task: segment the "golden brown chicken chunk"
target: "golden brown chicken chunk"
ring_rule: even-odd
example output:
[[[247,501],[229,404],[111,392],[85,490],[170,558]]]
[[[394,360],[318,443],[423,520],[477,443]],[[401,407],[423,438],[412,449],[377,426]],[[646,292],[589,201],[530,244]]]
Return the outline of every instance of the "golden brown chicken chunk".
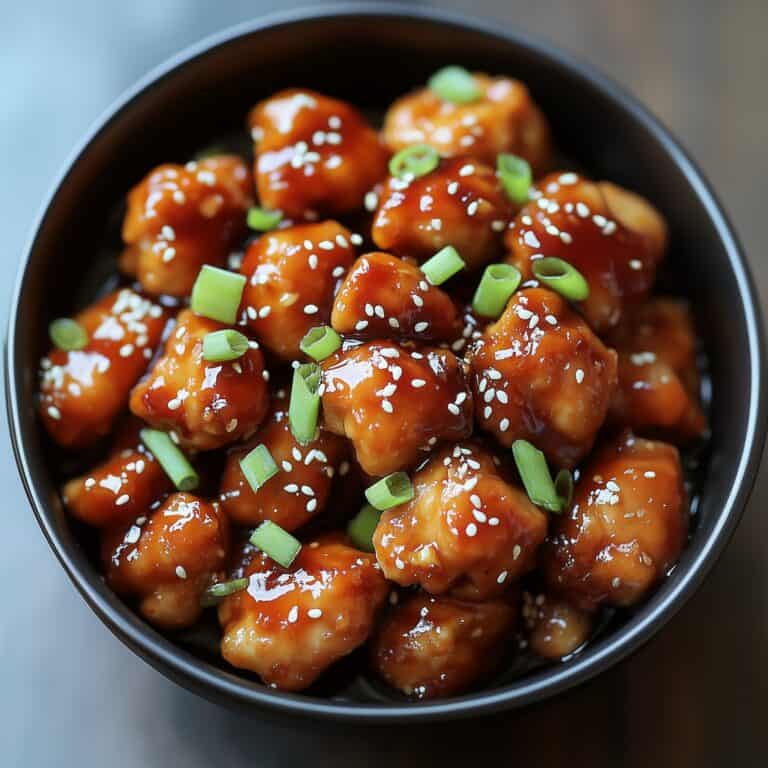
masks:
[[[335,298],[331,318],[331,326],[341,334],[358,336],[364,338],[398,337],[429,341],[445,341],[454,339],[461,333],[462,325],[458,308],[447,294],[427,281],[420,269],[411,263],[385,253],[373,252],[362,256],[353,264]]]
[[[151,453],[145,449],[139,436],[140,422],[130,417],[121,427],[109,456],[102,462],[83,475],[69,480],[62,489],[63,501],[69,512],[78,519],[93,526],[110,527],[126,523],[145,513],[147,509],[173,487],[170,479]]]
[[[549,660],[559,660],[575,652],[587,642],[592,628],[592,617],[590,613],[582,611],[565,601],[542,594],[534,596],[526,591],[523,595],[522,615],[527,629],[529,646],[534,653]]]
[[[490,674],[502,660],[514,625],[516,610],[509,601],[472,603],[445,597],[435,597],[419,592],[398,605],[386,619],[372,643],[372,664],[377,673],[391,686],[416,699],[428,699],[458,694]]]
[[[252,434],[263,420],[269,405],[269,394],[263,356],[256,342],[252,342],[245,355],[231,362],[209,362],[203,358],[203,340],[206,334],[227,327],[215,321],[195,315],[190,309],[178,314],[177,323],[166,343],[165,353],[155,364],[148,376],[137,385],[131,394],[130,407],[133,413],[155,427],[174,432],[182,446],[195,450],[211,450],[237,441]]]
[[[524,158],[530,163],[536,175],[544,172],[549,165],[551,152],[549,128],[545,118],[531,98],[527,88],[519,81],[502,77],[491,77],[478,73],[473,76],[481,95],[477,100],[466,104],[456,104],[444,100],[428,89],[418,90],[399,99],[392,104],[385,118],[384,137],[387,144],[394,152],[413,144],[429,144],[444,156],[471,155],[488,164],[494,164],[498,154],[509,152]]]
[[[75,318],[88,334],[88,344],[81,350],[64,351],[54,347],[41,361],[39,411],[44,425],[53,439],[62,446],[74,449],[92,444],[108,433],[127,404],[130,390],[145,370],[162,335],[168,316],[164,308],[129,289],[122,289],[106,296],[78,314]]]
[[[148,174],[128,195],[128,206],[121,233],[126,246],[120,261],[122,271],[137,278],[145,290],[153,294],[188,295],[203,264],[223,265],[229,253],[246,233],[246,210],[253,204],[251,178],[246,164],[237,156],[221,155],[183,165],[161,165]]]
[[[336,472],[347,454],[346,441],[323,429],[319,430],[315,439],[307,445],[297,443],[290,429],[287,411],[277,410],[262,426],[246,446],[235,448],[228,454],[220,489],[222,506],[232,521],[242,526],[254,526],[265,520],[270,520],[288,531],[293,531],[324,510]],[[247,482],[240,467],[240,460],[259,443],[266,446],[279,469],[278,473],[265,483],[255,492]]]
[[[493,169],[467,156],[442,160],[435,170],[408,183],[397,178],[390,178],[383,189],[372,227],[372,239],[381,250],[425,261],[446,245],[455,247],[470,269],[483,265],[501,252],[504,231],[512,215],[509,201],[499,182]]]
[[[688,516],[681,465],[677,449],[665,443],[645,440],[626,432],[613,443],[602,447],[583,472],[570,510],[558,518],[551,540],[545,549],[544,572],[551,588],[586,611],[604,602],[616,606],[626,606],[639,602],[678,559],[687,536]]]
[[[509,585],[534,566],[537,551],[546,536],[547,518],[528,498],[525,493],[507,482],[501,477],[491,455],[473,443],[459,443],[436,454],[413,478],[414,494],[413,500],[383,512],[373,538],[378,561],[386,577],[403,586],[417,584],[432,594],[441,594],[452,588],[454,596],[475,600],[483,600],[502,594]]]
[[[667,298],[650,299],[631,313],[609,338],[609,342],[617,349],[619,356],[619,386],[612,402],[610,414],[613,422],[639,431],[650,430],[667,435],[673,439],[686,440],[702,436],[706,423],[699,401],[699,378],[697,369],[695,332],[687,304],[681,301]]]
[[[506,234],[508,261],[520,269],[525,280],[532,278],[532,263],[543,256],[560,258],[570,263],[584,275],[591,289],[588,298],[579,304],[579,308],[593,329],[601,334],[618,325],[627,307],[644,299],[651,289],[658,264],[664,256],[667,237],[665,221],[656,209],[641,197],[607,182],[593,182],[572,172],[551,174],[539,182],[532,192],[533,200],[521,210]]]
[[[388,153],[374,130],[367,125],[360,113],[348,104],[305,89],[284,90],[258,104],[250,113],[248,121],[254,141],[256,160],[254,171],[261,203],[268,208],[281,211],[291,218],[312,218],[347,214],[362,209],[364,196],[385,175]]]
[[[605,346],[560,295],[539,288],[520,291],[513,295],[500,319],[488,327],[474,344],[470,356],[477,415],[480,426],[493,433],[502,446],[510,447],[517,438],[531,441],[557,466],[571,467],[588,453],[605,418],[617,381],[616,353]]]
[[[439,440],[457,440],[468,436],[472,429],[472,400],[461,364],[450,351],[430,348],[413,349],[386,341],[376,341],[340,350],[323,362],[324,384],[322,404],[325,425],[331,432],[351,439],[357,460],[365,472],[371,475],[384,475],[413,465]]]
[[[217,503],[209,503],[187,493],[175,493],[153,511],[148,510],[129,526],[105,532],[102,541],[102,556],[109,586],[120,595],[137,598],[139,611],[149,622],[163,629],[178,629],[190,626],[196,622],[202,611],[200,600],[204,591],[214,578],[220,576],[228,553],[229,541],[228,524]]]
[[[303,546],[290,568],[284,568],[264,555],[255,555],[243,574],[249,578],[248,588],[225,599],[219,609],[219,617],[223,630],[220,653],[233,666],[254,672],[271,687],[294,691],[306,688],[329,666],[365,642],[371,630],[377,610],[386,597],[388,589],[372,555],[356,550],[336,537],[329,537]]]
[[[320,223],[295,226],[268,233],[251,244],[246,253],[240,271],[247,279],[242,301],[247,323],[261,342],[275,354],[284,359],[294,359],[301,355],[299,344],[306,333],[313,327],[329,323],[335,290],[355,257],[355,248],[351,240],[359,239],[334,220]]]

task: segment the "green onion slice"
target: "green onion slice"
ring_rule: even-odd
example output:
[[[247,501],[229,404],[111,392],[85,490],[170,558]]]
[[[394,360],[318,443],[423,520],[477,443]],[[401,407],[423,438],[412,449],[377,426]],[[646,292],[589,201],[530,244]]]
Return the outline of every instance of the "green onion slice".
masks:
[[[573,498],[574,486],[572,473],[566,469],[561,469],[556,475],[554,483],[555,490],[561,501],[563,509],[570,507]]]
[[[455,248],[449,245],[443,248],[423,264],[421,266],[421,270],[432,285],[439,285],[446,281],[466,266],[465,263]]]
[[[282,220],[282,212],[278,210],[273,211],[258,207],[251,207],[247,214],[247,224],[250,229],[261,232],[269,231],[278,227]]]
[[[476,313],[485,317],[496,318],[502,314],[509,299],[517,289],[522,279],[521,273],[514,266],[506,264],[494,264],[486,267],[473,299],[472,306]]]
[[[532,184],[532,173],[529,163],[525,160],[513,154],[500,154],[497,158],[497,174],[507,195],[514,203],[523,204],[528,201],[529,191]]]
[[[266,520],[250,535],[250,543],[281,565],[286,568],[290,566],[298,554],[301,548],[301,543],[292,535],[270,520]]]
[[[322,373],[320,367],[313,363],[308,363],[299,366],[294,370],[289,408],[289,423],[292,433],[298,442],[304,445],[312,441],[315,435],[319,413],[320,401],[319,389],[322,379]]]
[[[56,347],[65,351],[79,350],[84,348],[88,342],[88,334],[81,324],[75,320],[70,318],[60,318],[53,321],[49,327],[49,333],[51,340]]]
[[[552,512],[561,512],[562,503],[556,491],[543,453],[526,440],[517,440],[511,445],[517,468],[523,482],[527,494],[533,503]]]
[[[398,152],[390,159],[389,166],[390,175],[405,181],[411,181],[427,174],[434,170],[439,164],[439,154],[434,148],[427,145],[412,145]]]
[[[234,324],[236,318],[246,280],[245,276],[223,269],[204,264],[192,288],[191,303],[191,309],[197,314],[227,324]]]
[[[531,270],[538,281],[572,301],[585,301],[589,295],[589,286],[586,280],[578,270],[566,261],[555,257],[547,257],[533,260]]]
[[[195,489],[199,483],[199,477],[193,466],[189,462],[186,457],[166,432],[148,428],[140,430],[140,436],[142,441],[150,451],[177,488],[182,491],[189,491]]]
[[[370,504],[365,504],[355,517],[349,521],[347,528],[347,532],[355,547],[363,551],[373,552],[374,548],[372,538],[379,521],[381,513]]]
[[[210,607],[218,604],[221,599],[246,589],[249,583],[249,578],[240,578],[224,582],[219,582],[208,587],[204,592],[201,598],[201,605],[204,607]]]
[[[206,334],[203,340],[203,358],[208,361],[216,362],[233,360],[242,356],[248,349],[249,345],[248,338],[241,333],[231,329],[224,329]]]
[[[411,500],[414,494],[412,483],[406,473],[401,471],[393,473],[381,479],[365,490],[365,495],[368,501],[376,510],[382,511]]]
[[[267,448],[264,444],[259,444],[240,460],[240,467],[243,474],[251,489],[255,492],[278,472],[278,468],[272,456]]]
[[[437,71],[429,80],[428,85],[429,89],[444,101],[460,104],[466,104],[478,100],[482,94],[470,72],[459,66],[447,66]]]
[[[337,332],[329,326],[319,326],[311,328],[300,342],[300,350],[318,362],[328,357],[332,354],[341,346],[342,342],[341,338]]]

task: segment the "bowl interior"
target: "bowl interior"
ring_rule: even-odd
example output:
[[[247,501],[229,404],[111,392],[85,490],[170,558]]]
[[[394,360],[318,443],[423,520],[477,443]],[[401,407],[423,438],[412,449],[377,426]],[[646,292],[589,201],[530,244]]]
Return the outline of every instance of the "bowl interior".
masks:
[[[264,30],[259,23],[237,32],[139,87],[93,136],[67,172],[37,231],[10,326],[9,385],[19,456],[45,531],[84,595],[119,636],[174,678],[208,695],[246,704],[267,702],[294,711],[365,717],[467,713],[476,709],[524,703],[580,681],[633,649],[669,616],[695,584],[734,526],[746,493],[742,475],[749,474],[757,409],[756,361],[758,336],[748,285],[735,245],[701,179],[658,127],[621,94],[538,45],[430,14],[403,16],[403,10],[283,20]],[[82,276],[103,273],[111,264],[108,253],[110,230],[114,233],[115,211],[126,191],[158,162],[183,161],[213,139],[243,129],[246,112],[258,100],[283,87],[305,85],[378,113],[395,97],[422,82],[440,65],[459,62],[469,68],[512,75],[526,82],[551,122],[558,148],[594,176],[613,180],[646,195],[663,211],[671,227],[671,287],[691,299],[711,368],[711,447],[700,485],[694,537],[674,572],[657,593],[626,622],[594,643],[572,663],[534,671],[521,680],[497,683],[495,688],[446,703],[401,707],[395,702],[381,702],[378,692],[354,686],[335,699],[297,697],[268,691],[254,681],[242,679],[206,652],[179,649],[142,622],[106,589],[62,512],[54,481],[58,459],[39,429],[34,412],[37,361],[47,346],[47,325],[54,316],[72,312],[73,302],[91,289]]]

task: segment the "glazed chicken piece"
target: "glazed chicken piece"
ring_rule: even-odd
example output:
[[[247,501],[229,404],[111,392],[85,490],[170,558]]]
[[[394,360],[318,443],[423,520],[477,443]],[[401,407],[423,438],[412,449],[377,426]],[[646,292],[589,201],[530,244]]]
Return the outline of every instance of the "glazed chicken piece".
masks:
[[[290,429],[287,411],[277,410],[262,426],[246,446],[235,448],[228,454],[220,489],[222,506],[232,521],[239,525],[253,527],[265,520],[270,520],[288,531],[295,530],[325,509],[334,476],[347,455],[346,441],[321,428],[315,439],[307,445],[297,443]],[[241,471],[240,460],[259,443],[266,446],[280,470],[254,493]]]
[[[446,245],[455,247],[470,270],[481,266],[499,254],[502,249],[503,233],[512,216],[510,203],[492,168],[466,156],[442,160],[435,170],[408,183],[398,178],[390,178],[383,188],[372,226],[372,239],[381,250],[425,261]]]
[[[290,568],[283,568],[265,555],[255,555],[243,574],[249,578],[248,588],[225,599],[219,609],[219,617],[223,630],[220,653],[232,666],[256,672],[268,686],[293,691],[305,689],[328,667],[365,642],[371,630],[378,609],[387,596],[388,588],[372,555],[354,549],[336,535],[303,546]]]
[[[632,428],[637,431],[653,430],[674,439],[683,441],[702,436],[706,423],[699,401],[699,379],[697,367],[695,330],[686,302],[668,298],[657,298],[649,301],[637,308],[608,339],[619,353],[619,386],[611,405],[610,416],[614,423]]]
[[[491,455],[473,443],[459,443],[438,453],[413,476],[414,496],[412,500],[382,513],[373,538],[378,561],[386,577],[402,586],[417,584],[432,594],[441,594],[451,589],[454,596],[472,600],[485,600],[502,594],[508,586],[534,566],[537,551],[547,534],[547,517],[528,498],[526,494],[503,479]]]
[[[247,279],[242,301],[246,322],[264,345],[281,358],[290,360],[300,356],[299,344],[306,333],[313,327],[329,323],[335,290],[355,258],[355,248],[351,241],[359,239],[334,220],[320,223],[294,226],[265,234],[250,245],[246,252],[240,271]]]
[[[249,115],[248,124],[254,141],[255,169],[259,199],[264,206],[296,219],[348,214],[362,209],[365,194],[386,174],[388,152],[373,129],[367,125],[361,114],[348,104],[306,89],[292,89],[279,92],[256,106]]]
[[[102,462],[83,475],[69,480],[62,489],[62,497],[67,510],[76,518],[90,525],[100,527],[112,527],[127,523],[144,513],[156,501],[174,487],[165,472],[149,451],[145,449],[139,435],[141,423],[130,417],[120,428],[109,456]]]
[[[541,594],[536,597],[525,591],[523,597],[522,614],[526,627],[529,647],[532,651],[543,658],[555,661],[570,655],[583,646],[589,638],[592,628],[592,615],[575,607],[567,602],[548,595]]]
[[[537,288],[520,291],[513,295],[500,319],[487,327],[481,338],[474,342],[470,357],[477,416],[480,427],[491,432],[503,446],[510,447],[516,439],[528,439],[558,467],[572,467],[589,452],[604,420],[617,383],[616,353],[606,347],[562,297],[551,291]]]
[[[543,567],[549,587],[585,611],[604,603],[615,606],[629,606],[643,599],[678,559],[685,543],[688,529],[688,514],[679,455],[676,448],[665,443],[645,440],[626,432],[614,442],[602,448],[582,473],[570,510],[557,518],[555,529],[545,549]]]
[[[87,331],[88,343],[83,349],[67,351],[54,348],[41,360],[39,413],[47,431],[58,444],[68,448],[81,448],[94,443],[110,432],[117,418],[125,409],[131,389],[146,369],[155,348],[160,342],[168,316],[164,308],[129,289],[122,289],[106,296],[76,315],[75,320]]]
[[[509,637],[513,629],[516,611],[512,604],[506,601],[472,603],[445,597],[434,597],[420,592],[408,598],[388,615],[372,644],[372,663],[375,670],[389,685],[416,699],[429,699],[459,694],[488,675],[499,665],[509,644]]]
[[[229,547],[229,531],[226,517],[221,513],[218,503],[210,503],[187,493],[174,493],[163,504],[139,517],[129,526],[105,532],[102,541],[102,555],[108,584],[117,594],[138,599],[138,611],[152,624],[163,629],[180,629],[193,625],[201,615],[201,596],[211,582],[222,575]]]
[[[203,340],[206,334],[226,327],[218,322],[196,315],[189,309],[179,313],[176,324],[167,341],[164,355],[157,361],[147,377],[138,384],[131,393],[130,408],[135,415],[157,428],[173,432],[183,447],[195,450],[212,450],[248,437],[257,429],[266,414],[269,403],[269,394],[263,356],[256,342],[252,342],[245,355],[231,362],[208,362],[203,357]]]
[[[526,280],[533,277],[532,262],[542,256],[562,258],[579,270],[588,282],[590,291],[588,298],[577,306],[594,330],[601,334],[616,326],[630,306],[646,298],[653,284],[657,266],[664,256],[667,238],[665,221],[652,205],[638,195],[608,182],[593,182],[574,173],[554,173],[541,180],[531,193],[534,199],[522,209],[510,227],[505,238],[509,254],[507,261],[518,268]]]
[[[387,341],[374,341],[362,345],[343,348],[323,362],[324,386],[322,405],[325,427],[334,433],[345,436],[352,442],[358,463],[368,475],[381,476],[412,466],[439,440],[455,441],[468,436],[472,429],[472,401],[462,365],[450,351],[431,348],[410,348]]]
[[[335,298],[331,318],[331,325],[338,333],[366,338],[397,337],[428,341],[444,341],[455,339],[461,332],[462,326],[457,306],[445,292],[429,283],[420,269],[411,263],[385,253],[374,252],[362,256],[353,264]]]
[[[184,165],[161,165],[154,169],[129,193],[127,211],[123,224],[122,234],[126,247],[121,257],[120,267],[123,272],[137,279],[148,293],[188,296],[203,264],[223,266],[229,253],[246,233],[246,210],[253,205],[252,182],[248,168],[238,156],[220,155]]]
[[[384,127],[384,138],[393,153],[413,144],[428,144],[445,156],[468,154],[488,164],[495,164],[498,153],[512,153],[527,160],[537,176],[550,166],[550,132],[545,118],[531,98],[527,88],[519,81],[502,77],[491,77],[477,72],[473,78],[482,95],[478,100],[465,104],[457,104],[445,101],[427,88],[416,91],[395,101],[387,112]]]

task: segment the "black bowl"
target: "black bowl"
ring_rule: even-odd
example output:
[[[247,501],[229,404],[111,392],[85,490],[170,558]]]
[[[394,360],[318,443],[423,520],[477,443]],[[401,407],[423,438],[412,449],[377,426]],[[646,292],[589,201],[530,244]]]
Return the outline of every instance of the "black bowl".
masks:
[[[743,510],[758,467],[765,432],[764,344],[756,296],[739,243],[708,184],[674,139],[643,107],[603,76],[561,52],[516,33],[433,10],[363,3],[270,16],[226,31],[182,53],[144,79],[109,110],[74,153],[47,202],[21,266],[10,317],[7,346],[7,405],[17,463],[35,514],[54,552],[89,605],[119,638],[164,674],[210,699],[251,711],[256,708],[352,721],[412,721],[476,714],[529,704],[576,685],[626,657],[662,627],[698,587],[731,536]],[[182,647],[143,622],[107,588],[62,509],[56,488],[57,458],[35,418],[36,363],[47,346],[47,326],[52,317],[72,311],[73,296],[82,296],[84,277],[109,263],[103,253],[109,222],[126,191],[154,165],[169,160],[181,161],[217,136],[240,129],[249,106],[279,88],[296,85],[314,88],[375,111],[446,63],[460,63],[473,69],[512,74],[526,82],[550,119],[559,148],[596,176],[613,180],[645,194],[665,213],[671,228],[673,280],[692,301],[711,367],[711,445],[700,486],[694,534],[676,569],[643,606],[569,662],[540,668],[517,680],[464,696],[434,703],[412,704],[357,694],[356,699],[283,694],[240,676],[213,657]]]

